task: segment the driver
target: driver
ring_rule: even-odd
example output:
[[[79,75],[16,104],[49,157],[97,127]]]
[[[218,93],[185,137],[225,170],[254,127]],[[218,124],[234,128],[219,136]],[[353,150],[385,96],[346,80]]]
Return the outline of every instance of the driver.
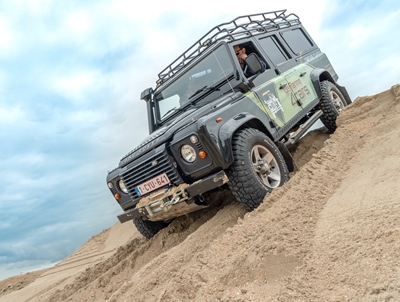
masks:
[[[246,53],[246,49],[243,45],[239,44],[233,47],[238,60],[243,71],[247,78],[253,75],[247,68],[247,66],[245,62],[246,57],[247,59],[248,54]],[[262,68],[262,72],[264,72],[266,68],[266,62],[255,53],[257,56],[261,64]]]

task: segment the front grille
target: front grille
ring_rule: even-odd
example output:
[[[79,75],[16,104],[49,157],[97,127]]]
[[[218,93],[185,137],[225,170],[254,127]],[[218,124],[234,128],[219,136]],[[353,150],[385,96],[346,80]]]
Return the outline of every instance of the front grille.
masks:
[[[152,156],[141,162],[136,165],[129,167],[129,169],[122,174],[121,177],[127,188],[132,201],[136,201],[140,198],[136,192],[135,187],[144,182],[164,172],[168,175],[168,177],[173,184],[177,184],[181,182],[181,179],[178,173],[166,151],[165,150],[161,152]],[[153,166],[152,163],[156,161],[157,165]]]

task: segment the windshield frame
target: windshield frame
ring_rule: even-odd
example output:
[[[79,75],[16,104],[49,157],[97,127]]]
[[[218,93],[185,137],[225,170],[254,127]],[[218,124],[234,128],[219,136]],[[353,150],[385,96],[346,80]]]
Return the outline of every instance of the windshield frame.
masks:
[[[218,90],[214,87],[219,86],[224,82],[229,81],[236,69],[229,46],[226,42],[221,42],[208,51],[187,68],[173,78],[173,80],[165,86],[162,86],[154,92],[154,109],[155,119],[157,124],[162,124],[170,118],[201,99],[211,90]],[[228,92],[224,90],[221,94]]]

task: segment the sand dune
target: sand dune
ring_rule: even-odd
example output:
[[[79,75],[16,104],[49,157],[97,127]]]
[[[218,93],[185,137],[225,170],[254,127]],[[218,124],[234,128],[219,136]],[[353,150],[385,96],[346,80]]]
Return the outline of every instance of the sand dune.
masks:
[[[221,192],[219,206],[203,210],[177,219],[149,241],[142,238],[131,223],[117,224],[93,237],[74,253],[50,269],[9,278],[0,282],[0,301],[188,301],[396,301],[400,301],[400,176],[400,84],[377,95],[359,97],[340,114],[337,132],[329,136],[322,128],[308,133],[293,152],[298,168],[287,184],[266,197],[263,204],[253,212],[247,213],[228,192]]]

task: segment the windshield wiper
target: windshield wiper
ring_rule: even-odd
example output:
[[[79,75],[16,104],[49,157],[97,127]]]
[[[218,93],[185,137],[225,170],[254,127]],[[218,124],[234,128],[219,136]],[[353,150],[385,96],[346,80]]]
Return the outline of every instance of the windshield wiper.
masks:
[[[163,118],[167,115],[172,112],[178,111],[181,109],[179,108],[173,107],[173,108],[167,111],[161,118],[162,119]]]
[[[208,87],[207,85],[199,89],[189,97],[189,101],[191,99],[202,92],[206,90],[209,91],[218,90],[220,90],[215,88],[217,87]]]
[[[175,113],[184,111],[189,107],[194,105],[190,103],[188,103],[183,106],[178,108],[174,107],[166,112],[161,118],[162,119],[166,116],[170,114],[171,112]]]

